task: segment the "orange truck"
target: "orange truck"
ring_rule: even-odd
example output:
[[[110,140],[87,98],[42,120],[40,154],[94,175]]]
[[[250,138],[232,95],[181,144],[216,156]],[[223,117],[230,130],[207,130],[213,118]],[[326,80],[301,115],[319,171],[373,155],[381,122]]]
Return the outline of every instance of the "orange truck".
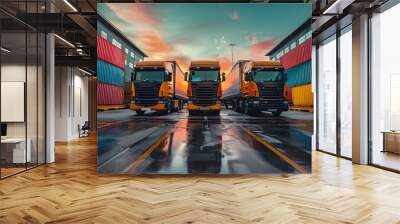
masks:
[[[194,115],[204,113],[215,115],[220,115],[221,105],[220,99],[221,93],[221,86],[222,78],[225,74],[220,72],[220,66],[218,61],[203,61],[192,61],[189,68],[189,71],[185,73],[185,78],[188,82],[188,89],[187,93],[188,97],[188,103],[187,108],[189,112],[189,115]]]
[[[134,111],[139,115],[143,115],[146,110],[152,110],[167,113],[179,110],[183,108],[184,104],[188,100],[187,93],[187,83],[185,80],[185,76],[178,64],[174,61],[141,61],[136,63],[131,79],[131,98],[130,109]]]
[[[231,106],[233,110],[247,114],[257,114],[263,111],[270,111],[275,116],[280,116],[281,112],[288,110],[288,103],[284,94],[284,70],[281,64],[275,61],[259,61],[241,60],[234,65],[231,70],[222,86],[222,95],[221,99],[227,108]]]

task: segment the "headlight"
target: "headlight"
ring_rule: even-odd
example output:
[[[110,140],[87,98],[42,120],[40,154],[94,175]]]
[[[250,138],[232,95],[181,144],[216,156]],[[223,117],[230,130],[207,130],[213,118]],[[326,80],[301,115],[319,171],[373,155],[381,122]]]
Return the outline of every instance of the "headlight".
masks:
[[[159,100],[158,102],[159,104],[163,104],[165,102],[163,100]]]

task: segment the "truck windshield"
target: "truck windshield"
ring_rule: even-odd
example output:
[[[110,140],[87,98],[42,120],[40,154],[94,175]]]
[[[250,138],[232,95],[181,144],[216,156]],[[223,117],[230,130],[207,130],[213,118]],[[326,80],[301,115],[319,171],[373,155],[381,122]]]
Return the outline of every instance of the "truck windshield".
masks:
[[[219,70],[192,70],[191,73],[191,81],[193,82],[200,81],[218,81],[219,79]]]
[[[165,73],[165,71],[163,70],[140,70],[136,71],[136,76],[135,81],[143,82],[150,81],[156,82],[160,82],[164,81]]]
[[[253,74],[253,80],[256,82],[272,82],[281,81],[282,79],[282,71],[270,70],[258,70],[260,71],[255,71]]]

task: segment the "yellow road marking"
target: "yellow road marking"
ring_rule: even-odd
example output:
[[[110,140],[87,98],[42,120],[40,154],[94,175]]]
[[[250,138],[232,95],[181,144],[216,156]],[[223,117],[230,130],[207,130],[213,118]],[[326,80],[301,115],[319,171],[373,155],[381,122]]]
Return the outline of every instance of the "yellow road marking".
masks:
[[[288,163],[293,167],[299,171],[301,173],[307,173],[307,171],[300,165],[292,160],[282,153],[272,145],[257,135],[252,132],[248,129],[244,127],[241,127],[246,133],[255,139],[260,143],[270,150],[282,159]]]
[[[172,131],[168,131],[161,137],[152,145],[136,160],[127,168],[127,172],[130,173],[138,168],[146,159],[155,149],[159,147],[168,136],[171,132]]]

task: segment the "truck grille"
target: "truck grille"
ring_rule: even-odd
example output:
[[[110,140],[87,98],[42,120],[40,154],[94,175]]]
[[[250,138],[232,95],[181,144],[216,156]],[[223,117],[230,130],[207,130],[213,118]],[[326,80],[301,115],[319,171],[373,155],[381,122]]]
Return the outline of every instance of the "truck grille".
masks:
[[[202,106],[208,106],[216,104],[217,98],[217,93],[218,83],[212,82],[202,82],[198,83],[193,83],[191,84],[192,88],[192,97],[191,99],[194,104]]]
[[[260,102],[263,108],[280,108],[282,105],[284,101],[283,88],[283,83],[257,83],[258,89],[259,87],[260,98]]]
[[[139,105],[148,106],[157,104],[159,100],[159,92],[161,84],[162,83],[135,83],[135,103]]]

